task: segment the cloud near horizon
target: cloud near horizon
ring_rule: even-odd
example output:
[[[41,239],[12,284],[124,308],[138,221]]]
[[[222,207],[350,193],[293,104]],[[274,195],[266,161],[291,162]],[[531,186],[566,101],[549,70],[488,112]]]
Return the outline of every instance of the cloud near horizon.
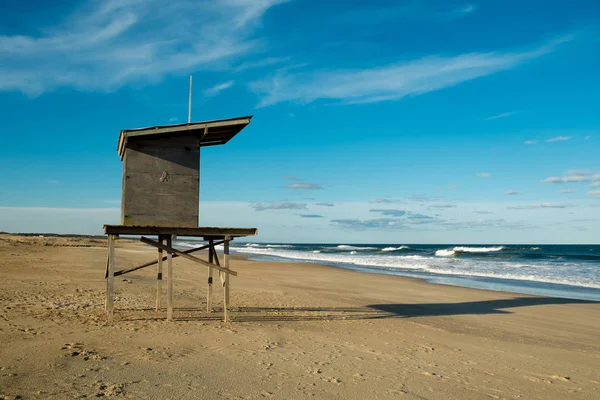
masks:
[[[506,208],[513,210],[528,210],[535,209],[552,208],[561,209],[573,206],[569,204],[557,203],[551,203],[545,202],[547,203],[535,203],[528,205],[521,205],[509,206]]]
[[[320,190],[324,188],[321,185],[313,183],[303,182],[295,182],[284,186],[284,188],[289,189],[296,189],[315,190]]]
[[[556,142],[567,141],[573,138],[569,136],[557,136],[559,137],[554,137],[547,140],[547,142],[551,143]]]
[[[288,102],[306,104],[319,100],[328,100],[343,104],[373,103],[400,99],[409,96],[414,96],[450,87],[468,81],[512,68],[552,52],[562,43],[572,40],[572,36],[566,36],[559,39],[546,43],[528,51],[469,53],[449,57],[437,56],[429,56],[418,59],[369,68],[357,69],[339,69],[308,71],[297,68],[282,68],[271,76],[251,82],[250,87],[260,98],[259,107]]]
[[[264,43],[252,36],[268,9],[286,0],[217,0],[210,2],[199,2],[188,0],[165,2],[158,0],[107,0],[102,2],[89,0],[54,26],[39,27],[43,35],[0,35],[0,91],[19,91],[34,96],[59,87],[70,87],[80,90],[111,91],[135,82],[155,82],[170,74],[185,73],[213,67],[219,63],[232,62],[245,55],[259,52]]]
[[[255,211],[276,210],[300,210],[307,209],[307,203],[285,202],[274,202],[272,203],[255,203],[250,205]]]

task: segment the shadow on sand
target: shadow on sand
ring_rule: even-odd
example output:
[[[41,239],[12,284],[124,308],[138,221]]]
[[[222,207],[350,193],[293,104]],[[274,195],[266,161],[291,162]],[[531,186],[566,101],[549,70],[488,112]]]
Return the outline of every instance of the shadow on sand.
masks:
[[[515,298],[455,303],[403,304],[374,304],[361,307],[242,307],[231,309],[231,318],[233,322],[271,322],[302,321],[359,320],[393,318],[407,318],[437,316],[497,314],[510,314],[513,308],[548,305],[571,304],[596,304],[600,302],[572,299],[545,297],[519,297]],[[222,320],[222,309],[214,308],[212,313],[207,313],[205,308],[175,308],[175,321],[215,321]],[[165,319],[162,311],[159,317],[154,309],[124,309],[121,321],[160,320]]]

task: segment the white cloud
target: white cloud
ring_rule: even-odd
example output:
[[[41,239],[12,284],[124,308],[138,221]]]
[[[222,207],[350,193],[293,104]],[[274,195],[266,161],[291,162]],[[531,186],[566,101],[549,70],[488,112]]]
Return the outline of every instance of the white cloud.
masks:
[[[178,120],[178,118],[176,117],[170,117],[168,120],[168,122],[177,122]]]
[[[284,186],[284,188],[289,189],[303,189],[307,190],[324,189],[321,185],[313,183],[301,182],[295,182]]]
[[[234,82],[235,81],[231,80],[216,85],[204,91],[205,96],[213,96],[221,92],[222,91],[227,89],[233,86]]]
[[[335,203],[322,202],[320,203],[316,203],[317,206],[332,207],[336,206],[333,204]]]
[[[522,205],[510,206],[506,207],[509,209],[516,210],[542,209],[543,208],[564,208],[571,207],[571,205],[569,204],[557,203],[550,203],[547,202],[543,203],[535,203],[528,205]]]
[[[558,137],[554,137],[547,140],[547,142],[551,143],[554,142],[567,141],[573,138],[569,136],[556,136]]]
[[[264,43],[252,37],[264,14],[273,6],[285,0],[219,0],[203,2],[188,0],[166,2],[159,0],[90,0],[54,26],[34,27],[43,34],[37,36],[24,34],[0,35],[0,91],[20,91],[34,96],[58,87],[70,87],[82,90],[110,91],[131,83],[156,81],[167,75],[214,67],[217,63],[232,62],[250,53],[259,51]]]
[[[492,174],[490,173],[484,172],[480,172],[482,173],[476,173],[476,176],[479,177],[486,178],[491,177]]]
[[[261,98],[259,107],[285,102],[308,103],[318,100],[331,100],[346,104],[369,103],[401,99],[407,96],[419,95],[449,87],[471,80],[509,69],[554,51],[559,44],[571,40],[571,37],[565,37],[548,43],[529,51],[513,52],[468,53],[451,57],[433,56],[381,66],[361,69],[333,69],[308,72],[296,69],[284,68],[271,76],[253,82],[249,85]]]
[[[519,191],[511,190],[509,190],[504,193],[507,195],[512,195],[510,196],[518,195],[522,195],[523,193]]]
[[[468,4],[463,7],[457,10],[457,13],[460,14],[467,15],[472,13],[476,11],[476,9],[475,5],[471,4]]]
[[[379,204],[402,204],[406,202],[404,200],[388,198],[379,198],[368,202],[370,203]]]
[[[521,113],[521,111],[514,111],[512,112],[506,112],[489,117],[488,117],[483,120],[488,121],[503,118],[511,116],[517,114]]]
[[[574,176],[554,177],[550,177],[543,180],[542,182],[547,183],[558,183],[579,182],[586,182],[590,180],[590,178],[585,176],[573,175]]]
[[[600,185],[600,181],[596,181],[589,185],[591,187],[599,187]]]
[[[307,203],[283,202],[274,202],[272,203],[255,203],[250,205],[255,211],[276,210],[298,210],[307,209]]]
[[[563,193],[573,193],[577,192],[577,189],[559,189],[558,192]]]
[[[600,190],[592,190],[594,191],[589,191],[588,194],[591,195],[597,196],[600,195]]]
[[[269,58],[252,61],[243,62],[235,66],[233,69],[234,72],[239,72],[244,70],[263,67],[291,60],[291,57],[271,57]]]
[[[453,208],[458,206],[456,204],[448,203],[439,203],[437,204],[433,204],[429,205],[429,207],[438,208]]]
[[[594,171],[590,170],[568,170],[565,175],[561,177],[557,176],[546,178],[541,182],[548,183],[562,183],[583,182],[587,182],[591,180],[600,180],[600,174],[593,175]]]
[[[570,170],[566,172],[566,175],[584,176],[589,175],[591,175],[595,172],[591,170]]]
[[[537,143],[536,141],[532,140],[528,140],[524,142],[527,145],[533,145]]]

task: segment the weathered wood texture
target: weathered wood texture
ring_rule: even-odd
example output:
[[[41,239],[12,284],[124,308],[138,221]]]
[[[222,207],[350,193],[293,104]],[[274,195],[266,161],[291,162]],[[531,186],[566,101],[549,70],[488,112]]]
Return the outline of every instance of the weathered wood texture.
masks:
[[[162,289],[163,262],[163,250],[158,248],[158,258],[156,262],[157,264],[157,286],[156,299],[156,303],[155,307],[156,311],[159,311],[161,307]],[[159,243],[163,244],[163,235],[159,235]]]
[[[106,291],[106,301],[105,306],[107,314],[107,320],[109,324],[112,324],[114,315],[114,280],[115,258],[115,244],[116,236],[112,235],[108,235],[108,276],[106,282],[107,286]]]
[[[172,252],[168,251],[167,254],[167,321],[173,321],[173,273]],[[166,239],[167,248],[172,248],[172,241],[175,236],[167,236]]]
[[[173,234],[178,236],[203,237],[208,239],[212,238],[214,239],[223,238],[226,236],[234,237],[255,236],[259,231],[255,228],[233,228],[211,227],[197,227],[193,228],[179,227],[147,226],[104,225],[103,229],[105,234],[130,235],[150,235]]]
[[[124,156],[121,224],[130,226],[139,225],[148,225],[178,227],[198,227],[199,186],[199,139],[194,137],[164,137],[159,140],[155,139],[138,139],[129,141]]]
[[[173,248],[169,245],[166,246],[155,241],[141,236],[140,241],[142,242],[164,250],[169,254],[175,254],[179,256],[203,265],[214,268],[227,274],[237,276],[237,272],[229,269],[226,269],[217,265],[211,264],[206,261]]]

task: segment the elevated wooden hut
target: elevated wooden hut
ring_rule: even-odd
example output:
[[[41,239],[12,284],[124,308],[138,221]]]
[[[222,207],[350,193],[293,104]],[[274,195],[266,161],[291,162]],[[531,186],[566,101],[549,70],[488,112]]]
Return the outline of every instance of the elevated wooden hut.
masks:
[[[104,231],[108,236],[109,253],[106,272],[107,286],[106,308],[109,320],[113,318],[114,277],[157,264],[157,291],[156,310],[160,309],[162,290],[162,261],[167,260],[167,317],[170,321],[173,317],[172,290],[172,257],[184,257],[209,267],[208,276],[207,310],[211,311],[211,298],[213,269],[219,270],[224,288],[224,312],[226,321],[229,302],[229,275],[237,275],[229,267],[229,243],[234,237],[257,235],[257,228],[220,228],[199,226],[199,206],[200,148],[225,144],[250,123],[252,116],[236,118],[120,131],[117,151],[123,163],[121,225],[104,225]],[[141,235],[141,241],[158,248],[158,259],[136,267],[115,271],[115,253],[114,242],[119,235]],[[172,240],[177,236],[200,237],[207,241],[208,245],[183,252],[172,247]],[[221,266],[214,246],[224,243],[223,267]],[[208,262],[189,253],[208,248]],[[142,235],[158,235],[158,241],[147,238]],[[164,258],[163,251],[168,254]]]

